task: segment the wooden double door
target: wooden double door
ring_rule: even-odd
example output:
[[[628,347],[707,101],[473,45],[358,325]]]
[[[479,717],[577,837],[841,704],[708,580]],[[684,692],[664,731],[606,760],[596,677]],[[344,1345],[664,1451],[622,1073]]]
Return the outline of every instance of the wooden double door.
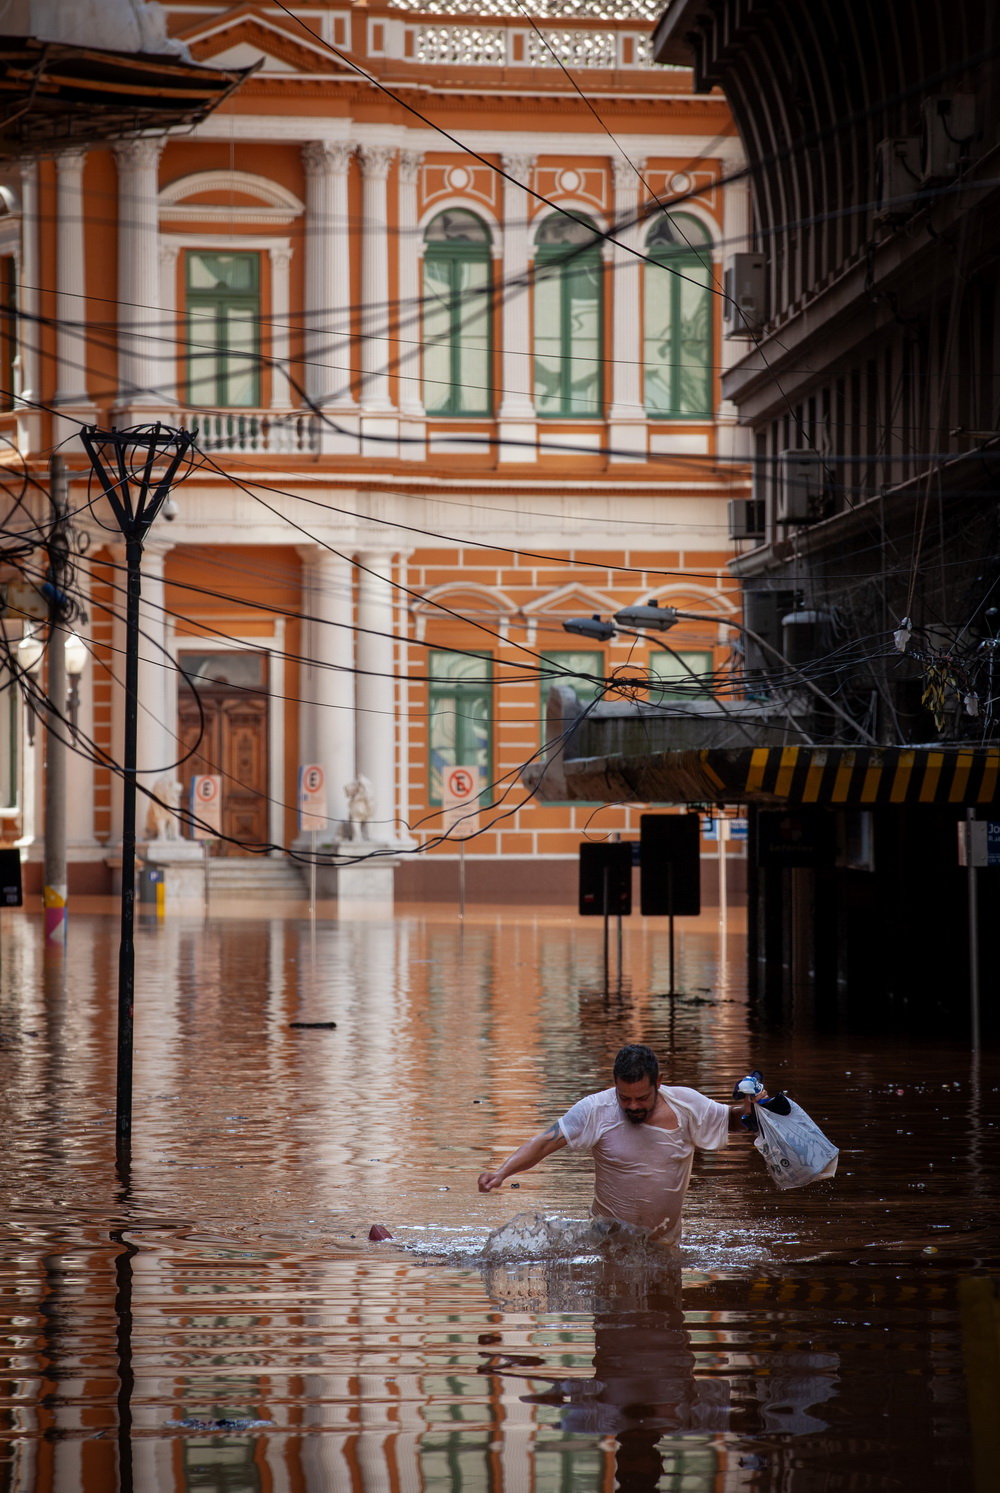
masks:
[[[268,697],[266,692],[257,693],[201,678],[196,683],[202,711],[190,687],[182,686],[179,703],[179,735],[186,751],[198,744],[196,751],[180,771],[186,795],[193,775],[221,775],[222,825],[223,838],[212,843],[211,854],[223,856],[250,855],[253,851],[243,846],[259,846],[268,840],[269,806],[268,781]]]

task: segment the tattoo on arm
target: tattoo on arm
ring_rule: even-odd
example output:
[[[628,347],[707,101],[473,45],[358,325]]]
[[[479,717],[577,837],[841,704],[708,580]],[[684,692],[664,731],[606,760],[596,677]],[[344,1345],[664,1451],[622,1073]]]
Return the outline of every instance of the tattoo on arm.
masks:
[[[558,1122],[555,1122],[544,1134],[544,1138],[550,1138],[554,1139],[559,1137],[561,1133]]]

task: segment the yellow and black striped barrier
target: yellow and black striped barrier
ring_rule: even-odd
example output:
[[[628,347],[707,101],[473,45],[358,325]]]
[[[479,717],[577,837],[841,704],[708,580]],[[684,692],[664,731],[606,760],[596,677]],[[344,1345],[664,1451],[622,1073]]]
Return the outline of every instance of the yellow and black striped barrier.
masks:
[[[989,748],[869,748],[789,746],[748,749],[703,749],[565,761],[566,778],[573,798],[670,804],[729,803],[781,806],[811,805],[857,809],[899,805],[989,806],[1000,802],[1000,750]]]

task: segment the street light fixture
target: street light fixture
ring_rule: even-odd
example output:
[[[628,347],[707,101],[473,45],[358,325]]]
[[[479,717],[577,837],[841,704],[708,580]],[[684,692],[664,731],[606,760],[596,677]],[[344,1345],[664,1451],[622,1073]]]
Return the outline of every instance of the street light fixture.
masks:
[[[589,618],[581,618],[571,619],[563,622],[562,626],[565,631],[602,642],[608,641],[615,636],[617,630],[613,623],[602,621],[599,616],[595,615]]]
[[[37,676],[45,650],[45,644],[30,625],[26,625],[24,633],[16,648],[18,664],[24,672],[32,677]],[[34,744],[36,725],[36,712],[32,700],[26,696],[28,741],[30,746]]]
[[[103,431],[92,425],[81,430],[81,439],[117,525],[125,540],[127,577],[124,744],[123,748],[122,885],[121,941],[119,950],[116,1133],[120,1160],[127,1160],[132,1124],[136,790],[138,711],[138,666],[142,548],[149,529],[169,498],[170,490],[195,438],[190,432],[168,428],[158,423],[121,430]]]
[[[665,631],[673,627],[682,615],[670,606],[661,607],[654,598],[646,605],[639,605],[624,608],[615,614],[615,621],[623,626],[640,628],[644,630]]]
[[[80,678],[86,667],[89,657],[89,651],[84,641],[75,631],[67,637],[64,645],[65,667],[69,681],[68,710],[71,728],[75,736],[78,722]]]

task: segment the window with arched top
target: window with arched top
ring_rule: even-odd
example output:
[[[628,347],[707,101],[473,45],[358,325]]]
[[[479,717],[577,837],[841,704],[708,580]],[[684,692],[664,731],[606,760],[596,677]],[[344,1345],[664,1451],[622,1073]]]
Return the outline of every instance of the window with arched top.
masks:
[[[439,213],[428,225],[424,237],[423,286],[423,378],[424,406],[428,413],[457,416],[490,414],[492,405],[491,347],[491,236],[487,225],[471,211],[456,207]]]
[[[553,214],[545,218],[536,232],[534,274],[534,390],[536,410],[540,416],[601,416],[602,410],[601,348],[603,267],[600,235],[594,223],[580,215]]]
[[[644,322],[645,408],[649,416],[665,418],[709,418],[712,413],[712,385],[713,345],[711,237],[703,224],[694,216],[680,212],[659,214],[646,235],[644,277]]]

